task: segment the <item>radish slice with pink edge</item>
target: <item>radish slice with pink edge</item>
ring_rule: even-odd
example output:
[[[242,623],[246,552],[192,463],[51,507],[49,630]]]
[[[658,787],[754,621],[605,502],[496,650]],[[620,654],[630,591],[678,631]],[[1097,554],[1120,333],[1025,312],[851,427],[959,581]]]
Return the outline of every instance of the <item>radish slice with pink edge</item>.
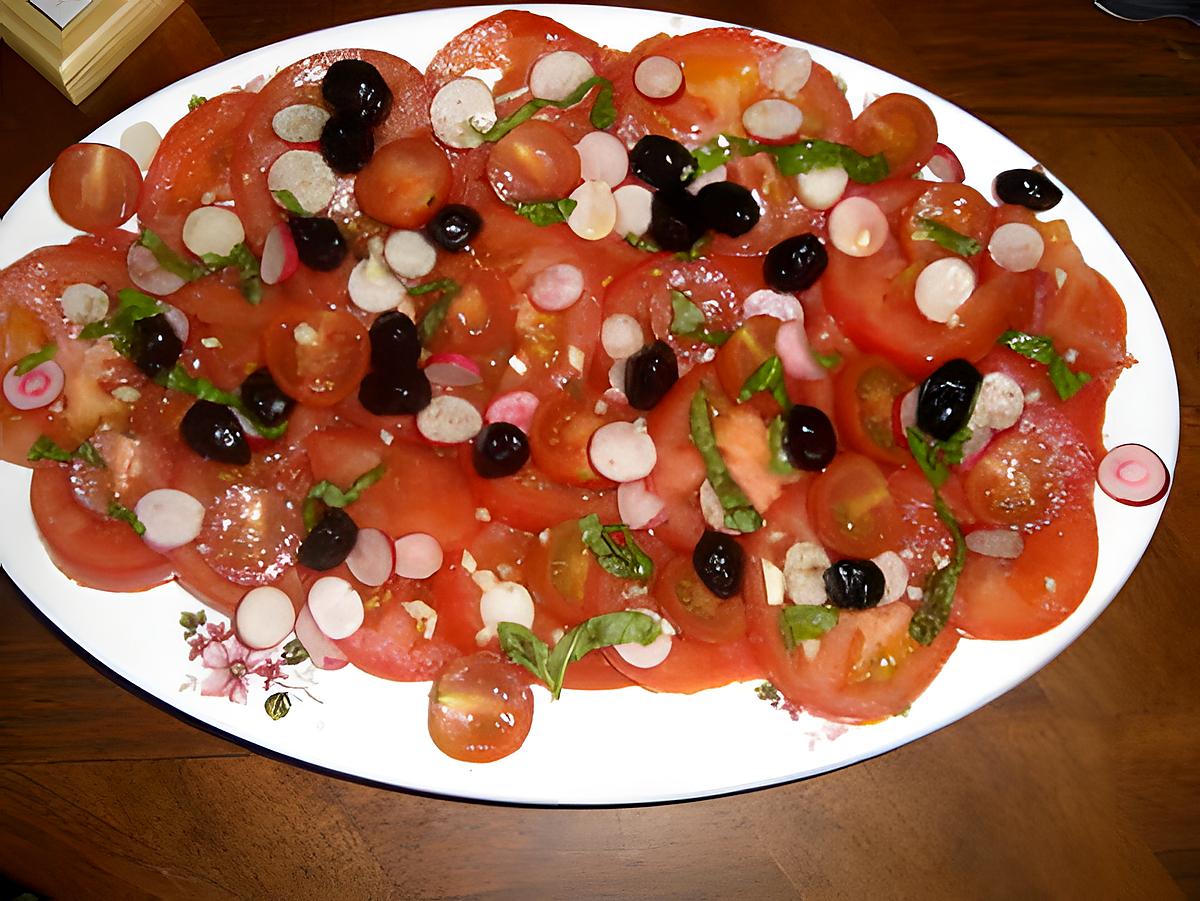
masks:
[[[9,369],[3,378],[3,393],[5,398],[12,407],[21,411],[25,411],[43,408],[54,402],[61,395],[65,382],[65,373],[61,366],[53,360],[46,360],[25,373],[18,375],[16,364]]]
[[[183,310],[167,304],[163,304],[164,310],[162,314],[182,344],[186,345],[190,332],[190,321],[187,314]]]
[[[873,562],[877,565],[884,576],[885,586],[881,604],[889,603],[899,600],[905,593],[909,580],[910,575],[908,567],[904,560],[895,551],[885,551],[873,558]]]
[[[143,172],[149,168],[162,141],[162,137],[158,131],[150,122],[140,121],[126,128],[120,137],[120,148],[132,157]]]
[[[795,178],[797,197],[806,207],[816,210],[826,210],[838,202],[844,194],[849,181],[848,171],[838,165],[798,174]]]
[[[295,629],[296,636],[307,652],[311,661],[316,668],[331,671],[341,669],[349,663],[348,659],[336,643],[321,631],[306,603],[296,618]]]
[[[931,322],[948,323],[962,304],[974,293],[977,280],[974,270],[965,260],[955,257],[945,257],[934,261],[925,266],[917,277],[914,292],[914,297],[917,308]]]
[[[802,304],[794,295],[777,292],[769,289],[759,289],[748,296],[743,303],[742,310],[743,318],[747,319],[757,316],[768,316],[785,322],[794,321],[803,321],[804,316]]]
[[[871,256],[882,248],[889,234],[889,225],[886,216],[877,204],[865,197],[850,197],[839,202],[829,214],[828,226],[830,241],[839,251],[850,256],[860,258]]]
[[[412,533],[396,539],[393,545],[395,558],[395,573],[404,578],[420,580],[429,578],[441,569],[444,561],[443,549],[436,538],[426,533]]]
[[[107,293],[95,285],[84,283],[76,283],[66,287],[59,298],[64,314],[69,321],[75,324],[84,325],[103,320],[107,315],[110,303]]]
[[[919,393],[919,386],[912,389],[901,398],[899,409],[899,418],[901,429],[905,431],[909,428],[915,426],[916,422]]]
[[[368,587],[377,587],[382,585],[393,575],[395,566],[393,542],[384,532],[373,528],[363,528],[358,531],[354,546],[346,559],[346,563],[353,577]]]
[[[618,313],[607,316],[601,327],[601,343],[605,352],[614,360],[623,360],[640,350],[644,344],[644,333],[641,325],[636,318],[628,314]]]
[[[658,622],[661,628],[660,634],[646,646],[635,642],[614,645],[613,649],[628,665],[643,669],[648,669],[658,666],[666,660],[672,649],[672,637],[675,633],[674,628],[659,614],[651,610],[643,608],[635,608],[636,612],[643,613]]]
[[[634,86],[639,93],[652,100],[666,100],[676,95],[683,85],[684,75],[680,66],[675,60],[659,55],[652,55],[641,60],[634,71]]]
[[[534,415],[540,403],[539,397],[528,391],[512,391],[495,397],[485,411],[484,418],[486,423],[506,422],[516,426],[527,434],[531,431]]]
[[[1140,444],[1131,443],[1115,447],[1106,454],[1099,465],[1097,476],[1100,487],[1112,499],[1129,506],[1145,506],[1161,500],[1167,493],[1170,483],[1170,473],[1161,458],[1152,450]]]
[[[151,250],[135,242],[128,250],[126,263],[129,276],[135,286],[146,293],[160,297],[169,295],[180,289],[187,283],[185,279],[163,268],[159,263]]]
[[[775,98],[768,98],[754,103],[747,107],[742,114],[742,124],[750,136],[764,142],[783,142],[798,135],[803,123],[803,112],[797,107],[788,101]]]
[[[446,352],[430,355],[423,370],[432,384],[447,387],[463,387],[479,384],[482,380],[480,367],[470,358],[457,352]]]
[[[315,581],[308,591],[307,604],[315,623],[326,636],[336,640],[346,638],[355,633],[363,624],[365,613],[361,596],[349,581],[337,576],[325,576]]]
[[[829,373],[814,359],[802,319],[783,323],[776,334],[775,349],[786,374],[792,378],[803,380],[821,380]]]
[[[368,257],[355,264],[348,281],[348,292],[352,303],[359,309],[369,313],[380,313],[399,308],[407,299],[407,290],[387,264],[384,257],[384,247],[382,239],[376,236],[368,240]]]
[[[279,284],[293,275],[299,267],[298,252],[289,226],[285,223],[278,223],[269,232],[265,242],[260,269],[260,276],[263,282],[269,285]]]
[[[557,312],[568,309],[578,301],[583,293],[585,285],[584,275],[580,269],[572,264],[560,263],[549,266],[537,273],[533,280],[528,293],[529,298],[533,305],[544,311]]]
[[[790,99],[796,97],[806,85],[811,75],[812,59],[809,51],[799,48],[785,47],[759,63],[759,74],[764,84],[770,89]]]
[[[649,475],[658,460],[655,443],[646,430],[644,422],[628,422],[622,421],[605,424],[592,433],[588,448],[589,459],[598,474],[619,483],[637,481]]]
[[[632,529],[643,529],[650,528],[664,521],[665,503],[663,499],[649,489],[645,480],[639,480],[620,484],[617,491],[618,510],[621,521]]]
[[[956,154],[946,144],[936,143],[934,152],[927,165],[932,174],[942,182],[961,183],[965,180],[965,170]]]
[[[969,550],[980,555],[1000,559],[1018,559],[1024,551],[1024,541],[1022,535],[1013,529],[979,529],[968,533],[965,537],[965,544]]]
[[[253,649],[262,650],[276,647],[293,632],[297,621],[297,615],[290,597],[282,590],[273,586],[260,586],[249,591],[240,601],[234,615],[234,627],[240,642]]]
[[[448,395],[440,395],[433,398],[429,404],[417,414],[416,422],[419,433],[427,440],[434,443],[447,445],[463,443],[474,437],[481,430],[483,423],[482,416],[470,402],[462,398]]]
[[[146,544],[158,551],[168,551],[190,543],[200,534],[205,514],[204,505],[192,495],[176,489],[160,488],[148,492],[139,499],[134,508],[134,513],[145,529],[142,537]]]
[[[1045,248],[1044,241],[1039,231],[1031,225],[1011,221],[1000,226],[993,232],[988,244],[988,252],[998,266],[1012,272],[1024,272],[1035,268],[1041,260]]]
[[[303,103],[286,106],[275,113],[272,119],[272,129],[279,138],[286,142],[294,144],[305,144],[319,141],[324,127],[331,114],[319,105]]]
[[[570,96],[586,81],[595,75],[594,69],[587,59],[577,52],[565,50],[558,50],[544,55],[537,60],[530,71],[528,82],[530,93],[534,98],[561,102]]]
[[[268,187],[276,203],[281,207],[285,205],[278,195],[286,190],[299,206],[310,215],[320,212],[330,205],[337,186],[337,178],[320,153],[316,151],[298,149],[285,151],[272,165],[268,173]]]
[[[232,209],[218,206],[203,206],[191,211],[185,220],[182,233],[182,239],[185,247],[192,253],[201,258],[208,253],[224,257],[230,253],[234,247],[243,242],[245,237],[244,229],[238,216]]]
[[[603,131],[593,131],[586,134],[575,146],[580,162],[581,178],[585,181],[600,181],[614,187],[624,182],[629,170],[629,156],[625,145],[615,136]]]

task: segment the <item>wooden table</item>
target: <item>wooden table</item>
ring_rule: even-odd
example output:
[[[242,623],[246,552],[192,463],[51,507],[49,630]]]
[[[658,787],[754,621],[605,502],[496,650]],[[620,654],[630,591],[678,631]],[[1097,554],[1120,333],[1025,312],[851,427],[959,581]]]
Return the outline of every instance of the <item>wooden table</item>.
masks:
[[[0,871],[38,894],[71,897],[658,897],[1065,896],[1200,896],[1200,680],[1196,676],[1200,615],[1195,593],[1200,512],[1194,478],[1200,455],[1200,327],[1196,290],[1200,251],[1200,30],[1178,20],[1132,25],[1101,14],[1087,2],[880,0],[810,3],[703,1],[661,5],[791,34],[871,61],[951,99],[1005,131],[1071,185],[1114,233],[1145,279],[1174,345],[1182,392],[1183,445],[1177,485],[1156,538],[1123,593],[1085,636],[1038,676],[966,720],[884,757],[806,782],[728,798],[645,809],[586,811],[505,809],[409,796],[360,786],[273,762],[191,728],[117,687],[70,652],[34,617],[10,582],[0,584],[0,685]],[[5,209],[63,147],[150,91],[222,58],[296,33],[424,4],[309,0],[196,0],[181,10],[78,111],[63,100],[7,48],[0,49],[0,209]]]

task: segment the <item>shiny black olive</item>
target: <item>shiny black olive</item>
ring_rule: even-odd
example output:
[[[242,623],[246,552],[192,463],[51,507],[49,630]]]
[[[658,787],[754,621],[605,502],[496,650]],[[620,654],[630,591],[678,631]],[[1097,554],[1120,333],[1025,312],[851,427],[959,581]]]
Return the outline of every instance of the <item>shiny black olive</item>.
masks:
[[[447,251],[456,252],[463,250],[482,227],[482,220],[479,213],[471,207],[461,204],[447,204],[436,213],[426,227],[428,235],[434,242]]]
[[[407,370],[391,372],[376,370],[369,373],[360,384],[358,396],[361,404],[369,412],[376,415],[409,415],[418,413],[430,404],[432,395],[430,382],[423,371],[414,367]]]
[[[295,405],[295,400],[284,393],[275,382],[268,369],[260,368],[247,377],[239,388],[239,394],[246,408],[257,421],[267,426],[277,425],[287,419]]]
[[[419,335],[415,324],[407,314],[397,311],[388,311],[377,317],[372,324],[369,333],[371,352],[371,364],[373,368],[387,372],[396,372],[415,368],[419,357],[421,346]]]
[[[332,507],[327,510],[302,542],[297,555],[297,562],[311,569],[321,571],[329,570],[343,563],[355,545],[358,532],[358,527],[350,516],[341,508]]]
[[[708,184],[700,190],[696,197],[702,219],[708,227],[722,234],[736,237],[745,234],[759,221],[761,213],[759,205],[752,192],[743,186],[729,181]]]
[[[770,287],[782,292],[793,292],[805,290],[813,285],[823,273],[828,263],[828,257],[824,246],[814,233],[806,233],[785,239],[774,246],[765,256],[763,267],[764,279]]]
[[[864,609],[876,606],[882,599],[885,587],[885,578],[879,566],[871,560],[851,559],[843,559],[828,567],[823,574],[823,579],[827,597],[834,606],[845,609]]]
[[[137,320],[133,324],[133,338],[130,349],[133,362],[145,374],[152,377],[174,366],[182,351],[184,345],[164,314],[156,315]]]
[[[743,575],[744,553],[742,547],[732,536],[711,530],[706,530],[694,548],[692,559],[694,570],[706,587],[719,598],[728,599],[740,590]]]
[[[225,406],[206,400],[198,400],[188,410],[181,421],[180,430],[185,443],[196,453],[203,458],[236,465],[247,465],[251,459],[251,452],[241,425],[232,410]]]
[[[652,409],[660,402],[679,379],[678,361],[673,350],[664,341],[659,340],[641,349],[627,359],[625,369],[625,393],[631,408],[644,411]]]
[[[1004,203],[1018,205],[1040,212],[1049,211],[1062,200],[1063,193],[1044,173],[1028,169],[1014,169],[1002,172],[995,178],[993,187],[996,197]]]
[[[327,71],[322,82],[322,94],[327,103],[338,113],[357,118],[369,125],[377,125],[383,121],[391,110],[393,98],[392,93],[378,70],[370,63],[355,59],[345,59],[334,62]]]
[[[927,378],[919,389],[917,407],[917,426],[932,438],[942,441],[948,440],[968,422],[977,393],[982,381],[982,375],[971,363],[963,359],[953,359],[946,362]]]
[[[528,460],[530,455],[530,446],[525,432],[515,425],[505,422],[496,422],[487,425],[479,432],[474,440],[472,457],[476,472],[484,478],[492,479],[511,475],[520,470]]]
[[[784,422],[785,426],[782,437],[782,447],[789,461],[796,468],[808,471],[819,471],[828,466],[836,454],[837,444],[834,429],[827,415],[821,409],[804,405],[795,405],[788,410]]]
[[[345,174],[355,173],[362,169],[371,159],[375,149],[373,133],[369,125],[359,119],[343,114],[336,114],[327,121],[321,132],[320,145],[322,155],[331,168],[337,172]]]
[[[690,151],[680,143],[668,137],[650,134],[641,138],[630,153],[630,166],[636,176],[654,188],[665,190],[679,189],[694,178],[696,169],[695,160]]]
[[[672,252],[687,251],[704,235],[705,225],[696,197],[684,190],[678,188],[671,190],[661,190],[655,193],[652,200],[649,234],[660,249]]]
[[[336,224],[330,218],[293,216],[289,220],[289,226],[297,251],[300,262],[312,269],[320,271],[331,271],[340,265],[348,252],[347,244]]]

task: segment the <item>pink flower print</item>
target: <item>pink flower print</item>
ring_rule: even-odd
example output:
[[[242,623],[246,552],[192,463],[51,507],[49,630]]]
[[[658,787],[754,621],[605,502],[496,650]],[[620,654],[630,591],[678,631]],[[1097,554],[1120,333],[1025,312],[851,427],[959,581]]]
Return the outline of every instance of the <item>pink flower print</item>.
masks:
[[[224,623],[217,624],[207,623],[203,628],[190,638],[186,640],[191,649],[189,653],[189,661],[201,656],[211,643],[225,641],[233,634]]]
[[[233,703],[246,704],[248,695],[248,677],[270,659],[270,651],[253,651],[245,646],[232,634],[223,640],[207,642],[200,656],[204,667],[212,671],[201,684],[201,694],[207,696],[225,696]]]

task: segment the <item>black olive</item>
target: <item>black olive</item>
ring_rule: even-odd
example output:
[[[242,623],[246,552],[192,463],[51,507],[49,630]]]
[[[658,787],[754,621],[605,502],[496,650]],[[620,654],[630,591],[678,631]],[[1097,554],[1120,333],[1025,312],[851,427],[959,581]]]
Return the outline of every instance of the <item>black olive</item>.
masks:
[[[827,415],[821,409],[804,405],[795,405],[787,411],[782,439],[782,447],[789,461],[796,468],[808,471],[819,471],[828,466],[836,454],[837,444],[834,429]]]
[[[241,425],[232,410],[225,406],[206,400],[197,400],[187,411],[180,424],[181,435],[189,447],[201,457],[228,464],[245,465],[251,461],[251,452]]]
[[[332,507],[327,510],[302,542],[297,555],[297,562],[311,569],[321,571],[329,570],[343,563],[355,545],[358,532],[358,527],[350,516],[341,508]]]
[[[919,428],[931,437],[940,441],[948,440],[968,422],[975,398],[982,381],[982,375],[971,363],[963,359],[953,359],[946,362],[927,378],[919,389],[916,420]]]
[[[785,239],[774,246],[764,257],[763,271],[765,280],[770,287],[783,292],[793,292],[805,290],[813,285],[823,273],[828,263],[828,257],[824,246],[815,234],[806,233]]]
[[[995,178],[993,188],[997,198],[1004,203],[1018,205],[1040,212],[1049,211],[1062,200],[1063,192],[1044,173],[1028,169],[1014,169],[1002,172]]]
[[[482,220],[479,213],[471,207],[461,204],[447,204],[436,213],[426,227],[429,237],[437,244],[447,251],[456,252],[463,250],[482,227]]]
[[[432,394],[430,382],[423,371],[414,367],[407,370],[388,372],[377,370],[368,373],[360,385],[358,395],[360,403],[369,412],[376,415],[409,415],[418,413],[430,404]]]
[[[871,560],[851,559],[843,559],[828,567],[822,575],[827,596],[834,606],[845,609],[863,609],[876,606],[882,599],[885,587],[885,578],[879,566]]]
[[[696,196],[701,216],[706,225],[719,233],[735,237],[745,234],[759,221],[761,214],[759,205],[752,192],[743,186],[729,181],[723,181],[704,186]]]
[[[322,82],[322,94],[327,103],[338,113],[357,118],[369,125],[377,125],[383,121],[391,110],[393,98],[392,93],[379,71],[371,63],[355,59],[347,59],[334,62],[327,71]]]
[[[285,394],[275,382],[268,369],[260,368],[247,377],[239,388],[239,394],[248,411],[259,422],[267,426],[273,426],[283,422],[290,414],[295,404],[294,399]]]
[[[680,143],[668,137],[650,134],[641,138],[630,153],[630,166],[636,176],[654,188],[665,190],[679,189],[694,178],[696,169],[695,160],[690,151]]]
[[[520,470],[528,460],[530,455],[530,446],[525,432],[515,425],[505,422],[496,422],[485,426],[474,439],[472,456],[475,469],[480,476],[490,479],[511,475]]]
[[[300,262],[312,269],[320,271],[331,271],[340,266],[348,251],[346,242],[336,224],[330,218],[293,216],[289,220],[289,226],[297,251]]]
[[[706,530],[694,548],[692,559],[694,570],[706,587],[719,598],[728,599],[740,590],[743,575],[744,553],[742,547],[732,536],[711,530]]]
[[[133,324],[133,338],[130,350],[132,359],[139,370],[152,377],[173,366],[181,355],[183,344],[164,314],[157,314],[152,316],[137,320]]]
[[[660,190],[653,195],[649,233],[660,249],[672,252],[687,251],[704,235],[705,225],[696,197],[684,190],[678,188],[671,190]]]
[[[369,331],[372,367],[387,372],[396,372],[415,368],[419,357],[421,346],[419,335],[415,324],[407,314],[397,311],[388,311],[378,316],[373,322]]]
[[[625,369],[625,394],[631,407],[642,411],[653,409],[665,396],[678,380],[679,376],[678,362],[674,352],[665,342],[658,340],[652,344],[642,348],[627,359]]]
[[[370,126],[361,120],[344,114],[336,114],[327,121],[321,132],[320,143],[322,156],[332,169],[343,174],[356,173],[368,164],[374,153],[374,138]]]

